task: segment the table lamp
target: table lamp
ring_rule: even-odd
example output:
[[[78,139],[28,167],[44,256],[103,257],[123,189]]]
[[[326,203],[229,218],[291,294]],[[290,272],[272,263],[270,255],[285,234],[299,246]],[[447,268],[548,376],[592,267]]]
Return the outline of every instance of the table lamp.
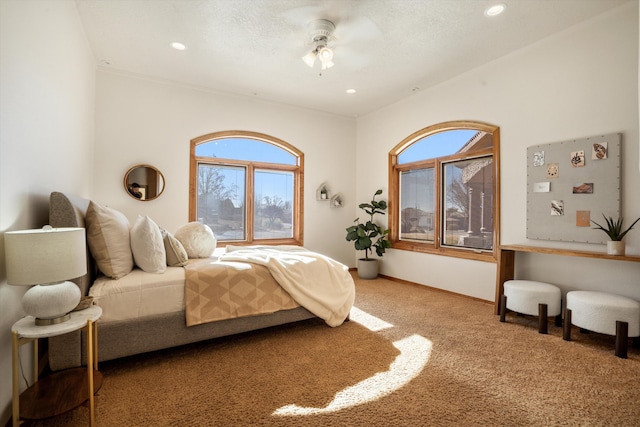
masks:
[[[23,296],[22,303],[24,311],[35,318],[36,325],[47,325],[61,323],[69,319],[69,314],[77,305],[82,297],[78,286],[70,280],[87,274],[85,228],[53,228],[47,225],[41,229],[37,229],[6,232],[4,236],[7,283],[11,285],[33,286]]]

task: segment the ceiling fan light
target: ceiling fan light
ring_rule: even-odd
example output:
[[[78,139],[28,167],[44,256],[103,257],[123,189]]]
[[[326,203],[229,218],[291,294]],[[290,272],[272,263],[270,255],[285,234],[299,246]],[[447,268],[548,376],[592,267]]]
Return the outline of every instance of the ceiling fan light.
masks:
[[[331,22],[327,20],[317,20],[309,23],[309,35],[311,39],[311,43],[315,46],[314,50],[302,58],[305,63],[310,67],[313,68],[316,58],[320,59],[322,71],[334,66],[333,60],[333,50],[327,46],[330,39],[332,39],[332,33],[336,26]]]
[[[333,51],[329,48],[325,46],[321,48],[318,54],[322,63],[322,70],[325,70],[334,66],[334,63],[332,62],[333,56]]]
[[[322,64],[322,70],[324,70],[333,67],[335,64],[331,61],[323,61]]]
[[[329,48],[325,46],[320,49],[319,54],[321,61],[326,62],[331,62],[333,58],[333,51]]]
[[[306,65],[312,68],[313,67],[315,63],[316,57],[317,56],[315,51],[312,51],[302,57],[302,59]]]

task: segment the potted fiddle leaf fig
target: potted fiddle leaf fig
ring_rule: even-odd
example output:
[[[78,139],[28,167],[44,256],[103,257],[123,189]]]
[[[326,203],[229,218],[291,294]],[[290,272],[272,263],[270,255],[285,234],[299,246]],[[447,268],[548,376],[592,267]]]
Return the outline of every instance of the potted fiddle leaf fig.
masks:
[[[358,276],[363,279],[372,279],[377,277],[379,266],[377,258],[369,258],[374,249],[378,257],[382,257],[386,250],[391,247],[391,242],[387,239],[390,230],[383,228],[374,222],[375,215],[384,215],[387,208],[387,203],[383,200],[377,201],[375,197],[381,195],[383,190],[379,189],[375,193],[370,203],[360,203],[359,208],[365,211],[369,218],[366,222],[360,222],[360,217],[354,220],[355,225],[346,228],[347,233],[346,238],[347,241],[353,241],[356,250],[364,250],[365,254],[364,258],[358,259]]]
[[[636,219],[630,226],[623,230],[622,225],[624,220],[623,216],[614,220],[612,216],[606,217],[603,213],[603,216],[606,222],[606,227],[599,224],[592,220],[590,221],[598,227],[593,227],[603,231],[608,235],[610,239],[607,243],[607,253],[611,255],[625,255],[625,245],[622,239],[623,239],[628,232],[640,221],[640,218]]]

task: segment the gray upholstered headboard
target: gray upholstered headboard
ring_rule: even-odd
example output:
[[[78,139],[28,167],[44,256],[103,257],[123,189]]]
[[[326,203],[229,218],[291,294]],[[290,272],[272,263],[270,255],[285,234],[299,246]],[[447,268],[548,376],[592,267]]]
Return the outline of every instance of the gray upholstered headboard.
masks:
[[[69,196],[59,192],[52,192],[50,196],[49,215],[49,224],[53,227],[57,228],[62,227],[85,227],[85,217],[90,201],[90,200],[77,197]],[[83,295],[87,295],[89,288],[95,279],[97,273],[96,266],[87,246],[87,275],[81,277],[73,280],[80,288]]]

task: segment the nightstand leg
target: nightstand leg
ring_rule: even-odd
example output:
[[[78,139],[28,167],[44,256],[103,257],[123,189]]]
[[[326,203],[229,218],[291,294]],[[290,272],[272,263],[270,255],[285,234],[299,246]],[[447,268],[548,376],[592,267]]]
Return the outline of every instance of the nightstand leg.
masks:
[[[38,381],[39,375],[39,362],[38,343],[38,339],[34,339],[33,342],[33,378],[32,380],[34,383]]]
[[[94,348],[93,352],[94,362],[94,368],[97,372],[98,368],[98,330],[97,323],[93,321],[94,334],[93,338],[94,342]]]
[[[87,322],[87,358],[88,380],[89,403],[90,417],[90,426],[93,426],[95,422],[94,403],[94,388],[93,373],[94,369],[93,350],[94,350],[93,323],[90,319]]]
[[[18,367],[19,359],[19,355],[18,351],[19,347],[18,336],[17,332],[13,332],[12,337],[12,377],[13,389],[12,412],[12,421],[13,427],[18,427],[20,423],[19,408],[19,390],[18,375],[19,365]]]

